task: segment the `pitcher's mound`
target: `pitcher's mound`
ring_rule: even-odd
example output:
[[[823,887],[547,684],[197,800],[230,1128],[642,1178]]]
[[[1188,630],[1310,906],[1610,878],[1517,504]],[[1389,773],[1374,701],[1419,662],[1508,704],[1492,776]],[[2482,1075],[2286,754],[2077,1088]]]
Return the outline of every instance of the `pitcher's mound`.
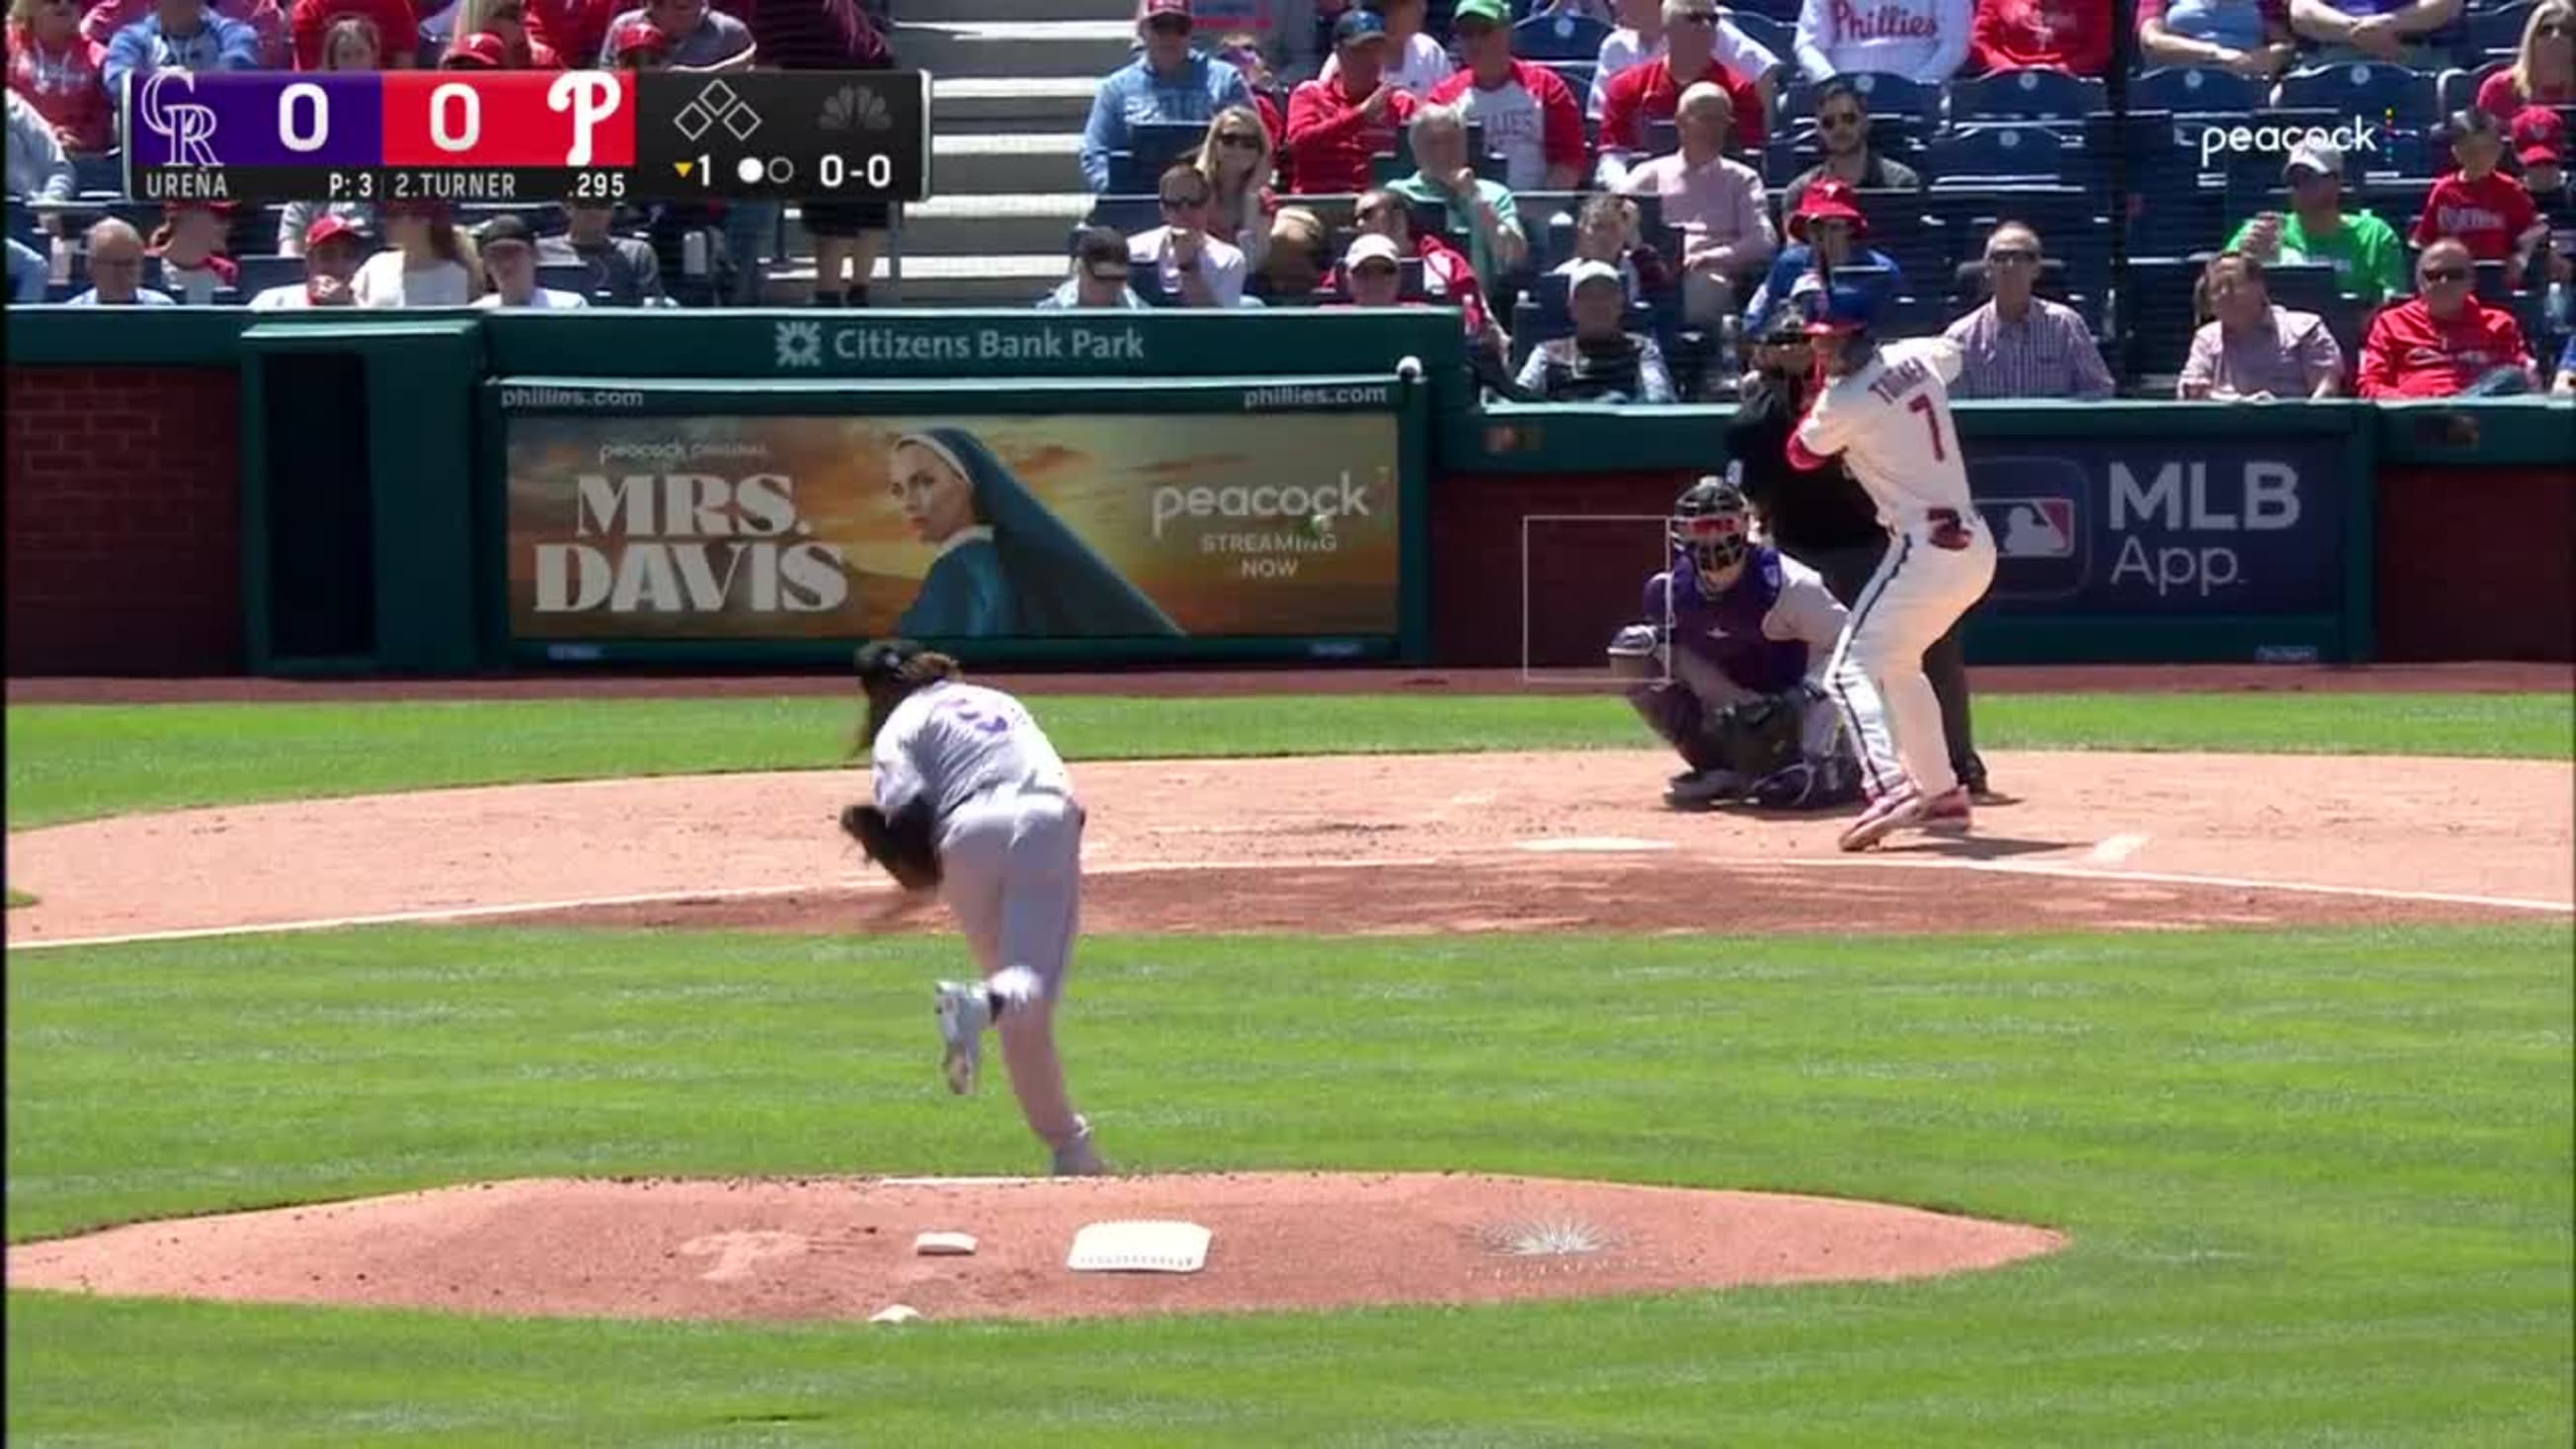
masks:
[[[1997,1266],[2060,1248],[2065,1238],[2048,1230],[1852,1200],[1456,1174],[1279,1174],[1091,1179],[810,1179],[790,1181],[521,1180],[314,1206],[140,1224],[8,1250],[7,1287],[250,1301],[417,1307],[481,1313],[725,1319],[863,1319],[899,1302],[930,1318],[1046,1318],[1580,1297],[1797,1282],[1898,1279]],[[1203,1269],[1191,1274],[1072,1272],[1065,1263],[1075,1233],[1087,1223],[1123,1219],[1185,1219],[1214,1232]],[[979,1240],[973,1256],[916,1256],[914,1239],[925,1231],[964,1231]]]

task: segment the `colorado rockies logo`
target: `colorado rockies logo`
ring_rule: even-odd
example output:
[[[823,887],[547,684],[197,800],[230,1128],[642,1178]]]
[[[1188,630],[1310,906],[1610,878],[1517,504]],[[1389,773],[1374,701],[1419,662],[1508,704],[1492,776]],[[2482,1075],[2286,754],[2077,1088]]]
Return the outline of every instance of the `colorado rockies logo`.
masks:
[[[151,75],[145,82],[138,110],[143,126],[169,143],[169,165],[214,168],[221,164],[209,143],[217,128],[218,116],[214,108],[195,101],[166,105],[160,96],[164,85],[176,80],[193,96],[195,92],[194,75],[184,70],[160,70]]]

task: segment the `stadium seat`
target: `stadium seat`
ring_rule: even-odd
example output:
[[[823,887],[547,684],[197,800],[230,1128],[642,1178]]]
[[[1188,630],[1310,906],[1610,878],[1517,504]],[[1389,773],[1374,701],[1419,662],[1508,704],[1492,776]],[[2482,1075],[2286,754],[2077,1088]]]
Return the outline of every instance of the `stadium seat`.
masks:
[[[111,152],[97,155],[72,155],[75,191],[84,196],[117,196],[122,194],[124,187],[121,152]]]
[[[1512,50],[1515,57],[1536,61],[1585,61],[1595,59],[1611,28],[1589,17],[1559,13],[1525,19],[1512,26]]]
[[[2023,69],[1994,73],[1974,79],[1953,82],[1949,89],[1949,117],[1953,126],[1986,119],[2051,119],[2077,121],[2105,106],[2105,84],[2098,79],[2078,77],[2052,70]]]
[[[2421,126],[2438,121],[2438,92],[2434,75],[2400,66],[2377,63],[2343,63],[2300,70],[2283,78],[2273,94],[2274,106],[2286,109],[2312,109],[2332,112],[2339,121],[2354,117],[2385,118],[2401,126]]]
[[[2216,68],[2194,67],[2167,67],[2147,71],[2128,80],[2126,103],[2132,111],[2168,111],[2180,116],[2213,113],[2246,114],[2261,110],[2268,102],[2268,87],[2258,81]]]
[[[1737,9],[1727,17],[1745,37],[1780,57],[1785,66],[1795,67],[1794,25],[1757,12]]]
[[[2340,305],[2341,295],[2336,269],[2329,263],[2306,263],[2291,265],[2268,265],[2263,268],[2264,283],[2272,301],[2281,307],[2327,316]]]
[[[1981,126],[1934,137],[1926,152],[1934,190],[1965,185],[1984,185],[1999,181],[2055,181],[2061,173],[2062,142],[2054,132],[2036,126]]]
[[[537,285],[547,289],[585,295],[590,291],[594,280],[594,270],[587,262],[541,264],[536,270]]]
[[[2445,115],[2471,106],[2487,76],[2510,68],[2510,60],[2486,60],[2474,66],[2449,68],[2437,74],[2436,86],[2439,110]]]
[[[1874,265],[1845,265],[1832,268],[1831,280],[1834,285],[1860,288],[1871,296],[1874,306],[1883,313],[1892,305],[1896,292],[1895,273],[1888,268]]]
[[[273,287],[298,284],[305,279],[305,264],[301,258],[279,255],[246,255],[236,258],[238,286],[247,294],[253,295]]]
[[[2493,305],[2508,305],[2515,296],[2515,290],[2506,280],[2506,264],[2502,261],[2479,261],[2475,263],[2475,293],[2478,298]]]
[[[2468,34],[2468,50],[2482,58],[2511,57],[2517,52],[2523,30],[2535,6],[2534,0],[2520,0],[2516,3],[2485,9],[2472,8],[2463,17]]]
[[[2116,341],[2114,373],[2132,376],[2148,375],[2168,378],[2179,373],[2198,322],[2192,306],[2193,289],[2203,263],[2184,257],[2130,258],[2122,284],[2117,313],[2124,329]]]
[[[1572,92],[1579,108],[1585,106],[1597,69],[1594,57],[1586,57],[1581,61],[1542,62],[1547,68],[1553,70],[1566,84]]]

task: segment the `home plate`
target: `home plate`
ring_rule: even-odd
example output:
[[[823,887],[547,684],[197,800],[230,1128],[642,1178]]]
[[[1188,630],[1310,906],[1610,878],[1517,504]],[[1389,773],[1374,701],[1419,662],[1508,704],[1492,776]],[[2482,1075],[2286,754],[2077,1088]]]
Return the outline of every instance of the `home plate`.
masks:
[[[1546,853],[1609,853],[1671,850],[1675,847],[1670,841],[1621,837],[1563,837],[1537,839],[1518,842],[1516,848],[1526,851]]]
[[[1203,1267],[1212,1232],[1201,1225],[1179,1221],[1122,1220],[1088,1224],[1077,1232],[1068,1259],[1068,1269],[1079,1272],[1128,1271],[1194,1273]]]

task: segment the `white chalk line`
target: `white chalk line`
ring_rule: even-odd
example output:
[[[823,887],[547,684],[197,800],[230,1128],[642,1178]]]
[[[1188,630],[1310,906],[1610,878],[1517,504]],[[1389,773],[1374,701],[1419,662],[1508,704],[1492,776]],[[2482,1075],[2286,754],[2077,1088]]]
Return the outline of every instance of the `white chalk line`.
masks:
[[[528,902],[425,909],[286,921],[67,938],[7,941],[8,951],[137,944],[409,924],[422,924],[577,911],[623,906],[770,898],[817,892],[889,893],[893,887],[885,883],[861,879],[750,887],[702,888]],[[1110,862],[1084,867],[1088,876],[1219,871],[1352,870],[1439,865],[1441,857],[1291,858],[1264,861]]]
[[[1851,855],[1838,857],[1785,859],[1779,864],[1802,867],[1981,871],[2113,883],[2123,882],[2285,892],[2428,903],[2465,905],[2557,914],[2576,913],[2576,903],[2483,895],[2177,873],[2095,869],[2031,862]]]

